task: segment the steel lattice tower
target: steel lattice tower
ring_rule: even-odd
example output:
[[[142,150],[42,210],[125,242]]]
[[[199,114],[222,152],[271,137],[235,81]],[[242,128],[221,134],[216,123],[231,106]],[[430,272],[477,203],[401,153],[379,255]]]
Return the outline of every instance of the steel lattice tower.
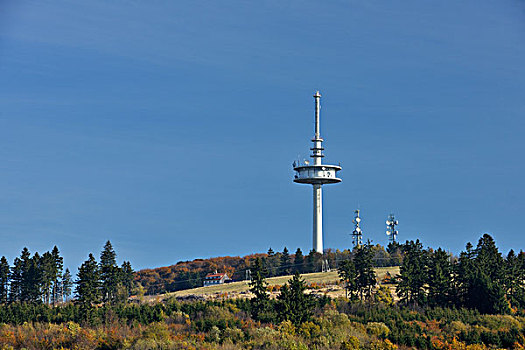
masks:
[[[353,238],[352,242],[354,246],[358,248],[362,246],[362,236],[363,234],[360,225],[361,219],[360,214],[360,210],[358,209],[354,211],[355,215],[355,216],[352,222],[355,224],[354,229],[352,233],[352,238]]]
[[[399,222],[395,218],[394,214],[390,214],[386,222],[387,228],[386,234],[389,236],[390,243],[395,243],[398,233],[397,229],[396,231],[396,226],[397,226]]]

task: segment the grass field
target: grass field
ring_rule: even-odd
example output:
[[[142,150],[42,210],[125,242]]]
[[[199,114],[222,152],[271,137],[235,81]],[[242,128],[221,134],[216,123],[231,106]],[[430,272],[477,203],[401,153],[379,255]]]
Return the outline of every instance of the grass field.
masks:
[[[236,282],[214,286],[202,287],[174,292],[156,296],[150,296],[150,298],[164,298],[172,296],[181,296],[194,295],[211,296],[219,294],[226,294],[234,295],[249,291],[249,284],[245,281],[240,282]],[[337,271],[332,271],[330,272],[310,273],[301,275],[307,284],[315,283],[319,284],[323,283],[327,285],[336,285],[339,280]],[[393,277],[399,273],[399,267],[383,267],[374,269],[380,282],[388,271]],[[283,285],[294,276],[290,275],[288,276],[283,276],[268,278],[267,281],[269,285]]]

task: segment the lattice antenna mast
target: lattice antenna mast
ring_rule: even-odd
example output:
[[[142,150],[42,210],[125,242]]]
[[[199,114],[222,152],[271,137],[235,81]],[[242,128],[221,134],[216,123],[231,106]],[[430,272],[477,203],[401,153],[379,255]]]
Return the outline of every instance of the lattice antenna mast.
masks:
[[[354,223],[354,229],[352,233],[352,244],[353,242],[354,247],[358,248],[362,246],[362,231],[360,225],[361,219],[360,214],[360,210],[358,209],[354,211],[355,215],[355,216],[352,222]]]
[[[390,243],[395,243],[397,238],[398,232],[396,229],[396,225],[397,226],[399,222],[395,218],[394,214],[390,214],[386,222],[387,228],[386,233],[389,238]]]

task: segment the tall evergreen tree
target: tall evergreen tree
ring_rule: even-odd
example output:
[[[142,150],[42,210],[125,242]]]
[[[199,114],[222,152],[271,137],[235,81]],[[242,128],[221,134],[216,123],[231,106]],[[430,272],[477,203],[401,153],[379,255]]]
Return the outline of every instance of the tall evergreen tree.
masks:
[[[281,273],[282,275],[286,275],[290,274],[291,268],[291,260],[288,249],[285,246],[284,249],[281,255],[280,260]]]
[[[487,273],[490,279],[497,281],[502,281],[505,273],[505,267],[504,260],[501,254],[496,246],[495,242],[491,236],[485,233],[480,239],[476,248],[476,262],[480,269]]]
[[[67,267],[62,277],[62,286],[61,284],[62,289],[61,293],[62,299],[62,301],[67,302],[72,292],[73,284],[72,276],[68,268]]]
[[[338,270],[338,274],[340,279],[344,284],[347,299],[350,296],[351,299],[355,299],[357,290],[356,275],[356,271],[354,263],[351,259],[345,259],[339,266]]]
[[[305,262],[305,270],[302,270],[307,273],[318,272],[317,266],[317,262],[322,258],[322,255],[313,250],[312,249],[306,257]]]
[[[266,321],[268,317],[269,307],[269,295],[267,290],[266,273],[264,266],[260,258],[256,258],[254,266],[251,269],[251,275],[252,279],[250,283],[250,291],[255,295],[250,301],[250,308],[252,317],[256,320],[262,321]]]
[[[314,303],[312,297],[309,295],[305,294],[306,286],[305,282],[297,271],[291,280],[281,288],[278,298],[278,309],[279,315],[282,320],[288,320],[297,326],[307,321],[311,318]]]
[[[375,270],[373,268],[373,252],[369,242],[366,244],[358,247],[355,251],[354,263],[355,267],[356,277],[356,287],[362,300],[365,296],[370,297],[372,293],[372,289],[376,284],[377,282]]]
[[[443,250],[440,248],[437,250],[430,254],[429,253],[428,266],[428,278],[426,282],[428,286],[428,303],[432,306],[437,306],[444,307],[449,306],[452,301],[453,290],[452,289],[453,285],[452,274],[452,266],[449,259],[449,255]]]
[[[519,258],[511,248],[505,260],[505,274],[504,281],[505,291],[512,306],[520,306],[519,297],[519,293],[521,282],[522,273],[521,272]]]
[[[9,298],[10,302],[16,302],[21,300],[22,271],[23,269],[22,265],[22,261],[19,257],[15,257],[13,266],[11,269],[11,278]]]
[[[54,263],[52,289],[52,298],[51,303],[55,304],[62,299],[62,282],[61,280],[63,268],[63,257],[60,256],[60,252],[57,246],[54,246],[51,253]]]
[[[30,276],[30,272],[32,261],[28,248],[24,247],[21,253],[20,261],[21,261],[20,289],[20,295],[19,300],[23,302],[30,301],[31,295],[32,286],[32,282],[33,276]]]
[[[102,302],[112,302],[115,300],[119,283],[120,272],[116,262],[116,254],[110,242],[109,239],[106,243],[100,256],[100,272],[101,288]]]
[[[297,248],[296,253],[295,251],[294,266],[294,272],[298,272],[301,273],[303,272],[304,262],[304,257],[302,252],[300,248]]]
[[[8,302],[9,281],[10,277],[10,267],[8,262],[4,255],[0,260],[0,303],[5,304]]]
[[[508,304],[505,297],[504,283],[505,269],[504,261],[492,237],[485,233],[480,239],[476,248],[475,254],[476,254],[475,262],[477,274],[474,276],[474,280],[472,284],[471,299],[468,306],[476,308],[483,313],[506,313],[509,311]]]
[[[397,293],[402,301],[409,304],[424,304],[426,300],[425,300],[426,266],[426,254],[421,243],[417,239],[416,242],[412,241],[407,241],[403,247],[404,255],[403,262],[400,268],[400,281],[396,288]]]
[[[270,247],[267,252],[266,266],[267,276],[270,277],[278,275],[279,261],[278,257],[275,253],[271,247]]]
[[[42,256],[39,263],[41,272],[42,274],[41,278],[42,286],[42,290],[44,299],[44,303],[50,304],[51,300],[53,281],[54,282],[57,273],[54,258],[50,252],[45,252]]]
[[[25,301],[36,303],[42,301],[43,293],[43,271],[41,265],[41,261],[42,259],[37,251],[29,261],[29,267],[27,272],[24,276],[23,282],[23,286],[25,286],[26,297]]]
[[[505,290],[506,286],[505,271],[506,266],[500,252],[499,252],[493,239],[490,235],[484,234],[478,242],[476,249],[472,249],[471,243],[467,244],[466,251],[460,254],[459,262],[457,268],[461,306],[478,310],[483,313],[505,313],[509,311],[508,303],[506,299]]]
[[[100,274],[98,265],[93,255],[90,252],[88,259],[79,268],[77,276],[75,294],[76,292],[76,302],[84,309],[88,309],[100,300]]]
[[[466,251],[460,253],[458,261],[454,266],[456,279],[454,284],[456,299],[456,306],[461,307],[469,307],[471,299],[476,296],[471,295],[473,292],[473,283],[478,273],[476,265],[474,261],[475,253],[472,245],[469,241],[466,245]]]
[[[120,271],[121,277],[119,278],[120,282],[120,286],[119,287],[124,291],[123,298],[121,301],[124,301],[128,299],[132,292],[133,288],[134,272],[132,268],[131,263],[128,261],[124,261],[120,269]]]

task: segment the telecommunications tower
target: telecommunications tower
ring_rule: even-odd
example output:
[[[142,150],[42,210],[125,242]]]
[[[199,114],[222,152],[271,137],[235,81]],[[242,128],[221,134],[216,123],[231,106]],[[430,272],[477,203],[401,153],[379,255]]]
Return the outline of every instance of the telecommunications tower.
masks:
[[[352,222],[355,224],[354,229],[352,233],[353,240],[352,241],[353,245],[358,248],[362,246],[362,231],[360,225],[361,219],[360,214],[360,210],[358,209],[354,211],[355,215],[355,216]]]
[[[387,228],[386,234],[389,236],[390,243],[395,243],[398,233],[397,229],[396,231],[396,226],[397,226],[399,222],[395,218],[394,214],[390,214],[386,222]]]
[[[320,100],[321,96],[318,90],[313,96],[315,100],[315,132],[314,137],[311,141],[313,142],[312,152],[310,156],[313,160],[313,166],[307,161],[294,163],[292,168],[296,171],[293,182],[313,185],[313,250],[323,254],[322,214],[322,185],[336,183],[343,181],[337,175],[337,171],[342,170],[341,166],[322,164],[323,150],[322,144],[323,140],[320,135]]]

